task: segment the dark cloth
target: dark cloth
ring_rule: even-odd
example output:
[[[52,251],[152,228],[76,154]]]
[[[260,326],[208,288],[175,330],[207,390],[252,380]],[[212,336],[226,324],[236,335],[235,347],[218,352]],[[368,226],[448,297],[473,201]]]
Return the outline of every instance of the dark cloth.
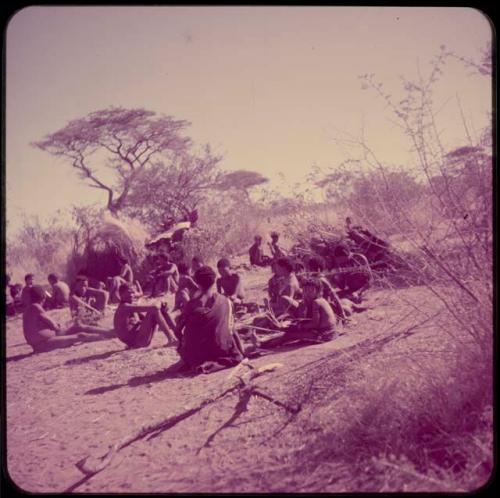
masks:
[[[183,311],[185,325],[179,349],[179,353],[184,361],[191,366],[197,366],[208,361],[218,361],[222,358],[232,359],[236,361],[241,361],[242,357],[236,346],[233,334],[233,320],[231,304],[229,299],[219,294],[215,294],[203,305],[200,298],[193,299],[186,304]]]
[[[354,269],[348,272],[336,275],[335,279],[337,284],[342,290],[337,293],[340,298],[344,297],[349,294],[355,292],[370,282],[370,276],[367,270],[367,262],[362,258],[354,254],[347,261],[343,266],[350,268],[359,268],[359,270]]]

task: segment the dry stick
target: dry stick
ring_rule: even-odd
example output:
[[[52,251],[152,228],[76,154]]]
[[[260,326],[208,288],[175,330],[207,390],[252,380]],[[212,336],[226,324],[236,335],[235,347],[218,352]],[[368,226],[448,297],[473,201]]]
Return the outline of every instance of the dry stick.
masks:
[[[113,444],[106,454],[98,457],[91,455],[80,460],[74,465],[87,477],[80,480],[67,489],[71,491],[108,466],[118,451],[127,446],[151,433],[157,433],[164,430],[168,430],[180,422],[190,417],[201,410],[208,405],[214,403],[222,398],[246,385],[255,378],[279,367],[282,364],[274,364],[266,365],[258,369],[253,368],[248,372],[242,376],[238,376],[236,383],[231,386],[218,395],[205,399],[200,403],[190,408],[179,414],[155,423],[146,425],[124,438],[120,442]],[[239,364],[234,370],[239,369]]]

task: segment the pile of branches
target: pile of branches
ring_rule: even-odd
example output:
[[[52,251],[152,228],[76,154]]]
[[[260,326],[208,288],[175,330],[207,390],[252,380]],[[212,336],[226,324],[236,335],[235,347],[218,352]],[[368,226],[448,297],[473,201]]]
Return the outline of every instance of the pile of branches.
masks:
[[[306,232],[298,234],[298,241],[292,248],[290,254],[297,264],[302,264],[306,269],[311,258],[319,259],[327,271],[335,268],[335,249],[339,246],[347,247],[351,252],[364,255],[367,259],[376,281],[383,281],[399,286],[420,284],[425,272],[421,258],[415,255],[395,250],[388,241],[383,239],[361,226],[352,226],[344,232],[334,226],[319,222],[309,225]]]

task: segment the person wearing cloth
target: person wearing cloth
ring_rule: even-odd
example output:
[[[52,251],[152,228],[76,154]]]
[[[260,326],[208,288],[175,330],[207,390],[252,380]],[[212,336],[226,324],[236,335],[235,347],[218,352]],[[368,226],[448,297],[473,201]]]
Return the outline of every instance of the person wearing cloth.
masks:
[[[270,258],[264,255],[262,245],[262,238],[259,234],[254,237],[254,244],[250,247],[249,252],[250,265],[262,266],[267,266],[270,262]]]
[[[218,261],[217,266],[218,271],[221,276],[216,282],[217,292],[224,295],[230,299],[235,303],[242,303],[244,299],[244,291],[241,276],[237,273],[231,271],[231,266],[230,262],[227,258],[223,258]]]
[[[293,342],[299,340],[304,340],[318,342],[325,342],[331,340],[335,336],[336,330],[336,318],[331,306],[328,302],[322,295],[323,288],[319,279],[310,278],[303,281],[302,287],[303,293],[303,298],[297,310],[296,316],[304,320],[298,325],[292,325],[280,336],[258,344],[259,347],[269,349],[287,343]]]
[[[181,339],[178,351],[186,369],[194,369],[208,363],[217,369],[237,365],[243,358],[243,352],[240,340],[234,329],[234,320],[231,300],[215,291],[215,285],[216,275],[213,269],[207,265],[198,269],[194,275],[194,280],[200,288],[200,293],[185,305],[178,320],[177,329],[177,336]]]
[[[31,304],[27,306],[23,313],[23,333],[27,343],[32,347],[35,353],[49,351],[56,348],[69,346],[81,342],[94,341],[107,337],[107,338],[116,337],[113,330],[90,326],[82,325],[73,325],[64,331],[60,326],[49,317],[43,306],[46,296],[44,289],[40,286],[33,285],[30,289],[30,298]]]
[[[269,281],[270,307],[274,314],[278,317],[289,313],[293,315],[299,304],[298,299],[301,294],[300,284],[294,271],[294,266],[292,262],[289,258],[280,258],[274,263],[273,267],[276,275]]]
[[[156,305],[139,305],[133,304],[134,298],[134,294],[132,285],[125,283],[120,286],[119,292],[120,294],[120,302],[115,312],[113,321],[116,334],[118,338],[130,348],[148,347],[158,326],[167,337],[167,346],[174,346],[178,344],[174,334],[174,330],[175,326],[167,312],[166,307],[162,309]]]
[[[46,300],[45,305],[46,309],[50,309],[63,308],[69,305],[70,288],[65,282],[60,280],[56,274],[51,273],[47,276],[48,281],[51,286],[52,290],[50,297]]]
[[[175,296],[174,311],[182,309],[184,305],[192,299],[194,295],[198,290],[198,286],[190,275],[189,272],[189,268],[187,264],[182,262],[178,265],[179,277],[179,282],[178,289]]]
[[[70,309],[73,317],[77,323],[81,323],[94,324],[103,317],[109,297],[109,293],[105,290],[97,289],[89,287],[89,282],[87,277],[80,273],[77,277],[72,289],[69,299]]]
[[[336,292],[339,298],[347,298],[354,302],[359,304],[362,299],[362,295],[370,286],[372,279],[372,273],[367,259],[364,255],[356,253],[351,253],[348,247],[344,245],[338,245],[334,251],[334,270],[340,271],[333,278],[333,282],[337,285],[340,290]]]
[[[23,307],[24,308],[30,305],[31,303],[30,293],[30,289],[34,284],[34,275],[30,273],[25,275],[24,279],[25,281],[25,285],[22,290],[20,299]]]

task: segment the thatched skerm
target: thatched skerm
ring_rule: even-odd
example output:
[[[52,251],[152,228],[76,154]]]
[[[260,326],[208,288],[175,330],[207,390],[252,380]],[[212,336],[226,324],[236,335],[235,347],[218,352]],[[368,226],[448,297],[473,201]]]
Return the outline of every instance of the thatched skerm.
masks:
[[[121,258],[128,260],[134,272],[139,268],[145,255],[144,242],[148,236],[147,232],[134,220],[127,219],[119,220],[106,213],[92,228],[91,232],[87,234],[87,239],[83,251],[78,258],[80,265],[79,270],[84,270],[91,280],[106,281],[107,277],[119,274],[121,267]]]

